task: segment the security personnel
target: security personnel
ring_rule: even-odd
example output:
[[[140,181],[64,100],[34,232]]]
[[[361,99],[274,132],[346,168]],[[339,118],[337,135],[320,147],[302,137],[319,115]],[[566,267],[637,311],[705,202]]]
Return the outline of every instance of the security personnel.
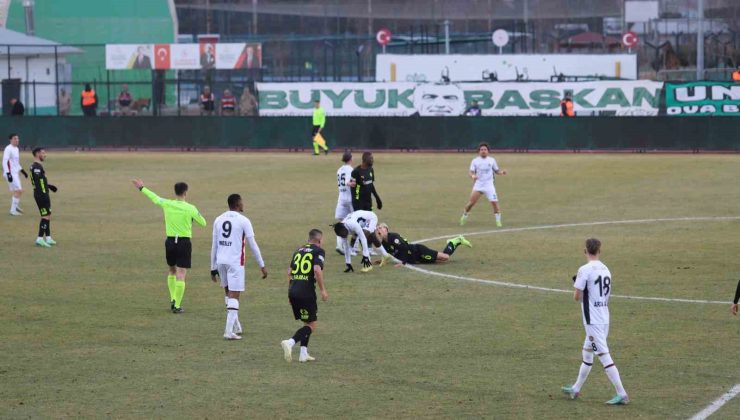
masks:
[[[560,101],[561,108],[561,112],[560,116],[567,117],[575,117],[574,106],[572,99],[572,95],[570,92],[566,92],[564,99]]]
[[[85,116],[95,116],[98,100],[95,90],[91,88],[89,82],[85,87],[81,94],[81,105],[83,112]]]
[[[738,65],[737,69],[732,74],[732,81],[737,83],[740,82],[740,65]]]

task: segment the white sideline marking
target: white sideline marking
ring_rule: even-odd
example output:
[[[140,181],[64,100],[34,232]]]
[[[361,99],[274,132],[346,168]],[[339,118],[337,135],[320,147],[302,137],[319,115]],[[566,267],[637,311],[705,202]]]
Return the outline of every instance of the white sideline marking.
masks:
[[[465,236],[473,236],[489,234],[561,228],[606,225],[651,223],[685,221],[715,221],[740,220],[740,216],[718,216],[716,217],[693,217],[671,218],[640,219],[632,220],[573,223],[569,224],[549,225],[504,229],[499,229],[466,233]],[[507,287],[518,288],[560,293],[572,293],[572,289],[568,290],[558,289],[515,283],[501,281],[481,279],[450,274],[440,273],[408,264],[404,266],[415,271],[430,275],[471,282]],[[728,304],[724,301],[704,300],[698,300],[675,298],[651,297],[619,295],[613,295],[611,297],[635,300],[642,300],[668,302],[696,303],[701,304]],[[442,239],[448,239],[450,235],[417,240],[412,243],[422,243]]]
[[[690,418],[690,420],[704,420],[710,416],[725,404],[731,400],[740,393],[740,384],[736,384],[734,387],[714,401],[709,405],[697,414]]]

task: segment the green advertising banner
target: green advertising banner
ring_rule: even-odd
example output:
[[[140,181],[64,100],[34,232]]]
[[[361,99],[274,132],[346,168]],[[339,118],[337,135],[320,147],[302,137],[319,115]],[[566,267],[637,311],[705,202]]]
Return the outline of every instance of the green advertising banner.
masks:
[[[702,82],[678,83],[665,83],[666,107],[667,115],[674,116],[740,116],[740,83],[703,81]]]

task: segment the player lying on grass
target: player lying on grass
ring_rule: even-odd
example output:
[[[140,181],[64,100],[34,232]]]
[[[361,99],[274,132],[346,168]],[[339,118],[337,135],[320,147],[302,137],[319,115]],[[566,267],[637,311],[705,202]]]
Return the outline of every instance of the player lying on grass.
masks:
[[[460,244],[472,248],[471,243],[462,236],[455,237],[448,240],[443,252],[438,252],[420,244],[411,244],[404,238],[397,233],[389,232],[389,228],[385,223],[381,223],[376,227],[375,234],[377,239],[388,253],[400,261],[396,266],[400,266],[406,264],[411,264],[447,262]],[[389,258],[384,257],[377,263],[381,266],[388,262]]]

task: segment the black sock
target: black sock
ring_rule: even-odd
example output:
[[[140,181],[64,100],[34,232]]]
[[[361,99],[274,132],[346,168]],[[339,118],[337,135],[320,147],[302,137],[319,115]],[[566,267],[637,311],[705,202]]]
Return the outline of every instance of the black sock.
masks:
[[[306,326],[304,326],[297,330],[293,337],[292,337],[295,342],[301,342],[301,343],[305,340],[307,340],[307,335],[309,335],[311,331],[310,327]]]
[[[456,249],[458,245],[453,244],[452,242],[448,242],[443,252],[444,253],[448,255],[452,255]]]
[[[44,219],[41,219],[39,224],[38,237],[42,237],[45,235],[46,229],[46,222],[48,222]]]
[[[51,236],[50,225],[51,222],[50,219],[49,220],[45,220],[46,222],[46,227],[45,232],[47,237],[49,237]]]
[[[306,327],[307,329],[307,331],[304,338],[301,342],[301,346],[306,347],[308,346],[310,336],[312,332],[313,331],[309,328],[311,327]]]

